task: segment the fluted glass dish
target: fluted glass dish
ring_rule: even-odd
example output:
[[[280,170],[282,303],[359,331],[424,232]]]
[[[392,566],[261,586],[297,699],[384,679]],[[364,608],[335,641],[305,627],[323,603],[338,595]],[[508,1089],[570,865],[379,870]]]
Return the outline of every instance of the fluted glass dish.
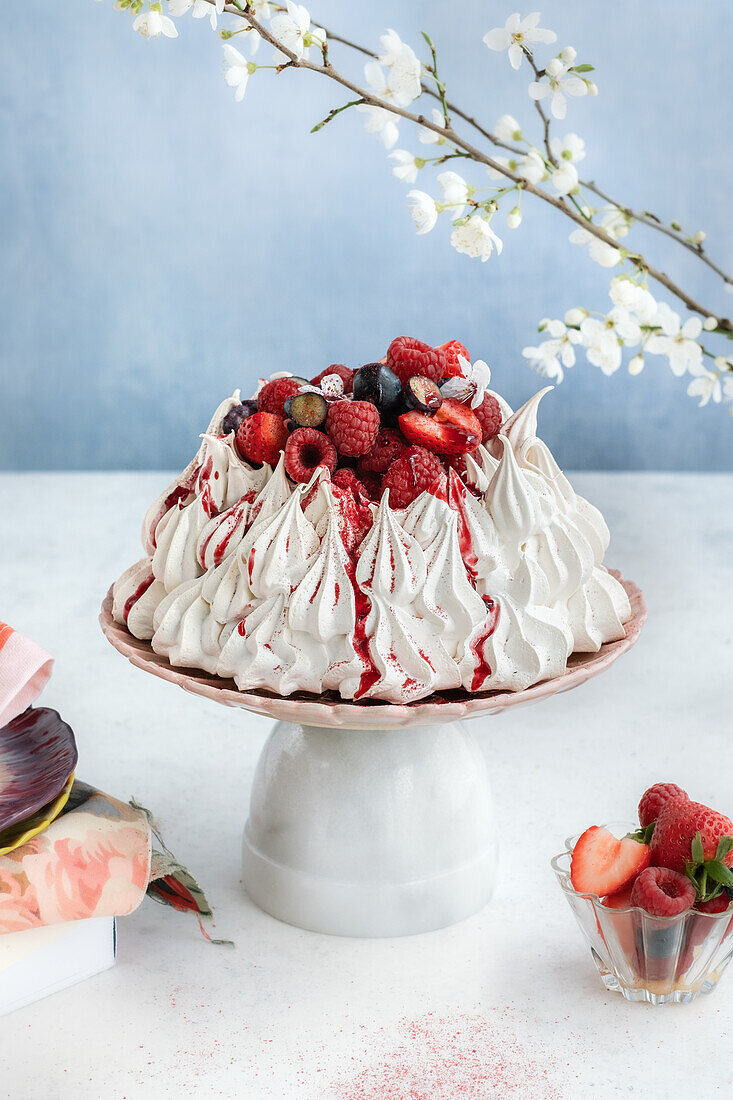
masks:
[[[672,918],[652,916],[639,907],[616,909],[604,906],[597,895],[577,892],[573,887],[570,878],[571,855],[579,836],[566,839],[566,850],[553,858],[551,864],[559,884],[590,947],[592,957],[607,990],[620,993],[628,1000],[654,1004],[687,1003],[714,989],[733,955],[733,910],[715,914],[707,914],[691,909]],[[639,827],[631,823],[610,823],[604,827],[620,838]]]

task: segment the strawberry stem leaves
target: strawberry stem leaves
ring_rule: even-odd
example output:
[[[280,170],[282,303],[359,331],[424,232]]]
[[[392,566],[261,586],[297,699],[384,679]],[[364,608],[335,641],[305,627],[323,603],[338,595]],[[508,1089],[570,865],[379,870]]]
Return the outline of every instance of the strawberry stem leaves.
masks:
[[[715,857],[705,860],[701,834],[698,830],[691,844],[691,860],[686,863],[686,873],[695,886],[697,892],[698,900],[704,902],[718,897],[726,887],[733,887],[733,871],[723,862],[733,848],[733,836],[724,836],[718,841]]]

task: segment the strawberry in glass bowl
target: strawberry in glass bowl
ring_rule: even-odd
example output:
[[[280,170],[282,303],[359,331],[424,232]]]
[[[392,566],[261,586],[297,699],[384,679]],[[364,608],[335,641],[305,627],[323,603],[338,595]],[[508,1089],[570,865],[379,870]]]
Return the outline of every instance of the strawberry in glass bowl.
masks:
[[[566,842],[566,850],[552,860],[553,870],[591,949],[591,953],[606,989],[621,993],[628,1000],[660,1004],[670,1002],[687,1003],[714,988],[733,954],[733,820],[691,798],[675,784],[659,783],[645,792],[639,805],[639,826],[625,822],[591,827]]]

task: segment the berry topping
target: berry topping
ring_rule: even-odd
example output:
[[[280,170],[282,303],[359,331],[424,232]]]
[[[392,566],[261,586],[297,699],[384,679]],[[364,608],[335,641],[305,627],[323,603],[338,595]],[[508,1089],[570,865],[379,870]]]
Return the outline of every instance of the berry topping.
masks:
[[[382,363],[372,363],[361,367],[354,376],[353,387],[353,395],[356,400],[368,401],[376,406],[383,416],[387,416],[399,410],[402,405],[402,383],[395,373]]]
[[[335,374],[341,378],[344,384],[344,392],[348,394],[352,392],[353,385],[354,371],[341,364],[333,364],[321,372],[311,380],[311,385],[320,386],[321,381],[327,376]]]
[[[482,435],[481,425],[469,406],[453,399],[444,399],[442,404],[432,417],[415,410],[402,414],[399,418],[399,424],[403,434],[409,441],[426,448],[438,454],[461,455],[474,450],[481,441]]]
[[[630,900],[633,884],[631,884],[614,893],[607,895],[600,900],[605,907],[615,909],[624,909],[629,908],[631,904]]]
[[[705,901],[698,901],[695,905],[696,910],[703,913],[714,914],[727,911],[730,905],[730,897],[725,892]]]
[[[247,400],[231,408],[224,418],[222,424],[222,435],[228,435],[233,432],[236,433],[242,421],[257,412],[258,405],[256,400]]]
[[[345,467],[339,469],[333,474],[332,479],[333,484],[369,499],[370,495],[365,485],[353,470]]]
[[[672,783],[657,783],[644,792],[639,804],[638,811],[640,825],[644,828],[657,821],[663,808],[670,802],[676,800],[688,800],[688,794],[678,786]]]
[[[571,862],[571,883],[577,892],[596,894],[600,897],[618,892],[649,865],[651,855],[649,846],[629,838],[617,839],[606,827],[592,826],[581,835],[574,847]]]
[[[462,371],[458,359],[460,355],[469,362],[471,361],[467,349],[458,340],[453,340],[436,348],[437,351],[443,353],[445,362],[442,378],[457,377],[462,375]]]
[[[338,452],[342,455],[356,457],[366,454],[372,448],[380,427],[380,418],[378,410],[369,402],[357,400],[341,400],[331,404],[328,411],[326,428]]]
[[[424,376],[416,375],[409,379],[405,388],[405,398],[408,408],[415,409],[428,415],[434,414],[440,407],[443,401],[443,397],[436,383]]]
[[[395,459],[399,457],[406,448],[407,444],[401,434],[394,429],[382,426],[379,431],[371,450],[362,457],[359,464],[359,474],[372,473],[381,474],[385,472]]]
[[[280,453],[287,443],[289,435],[286,425],[281,417],[272,413],[259,411],[240,423],[236,437],[237,448],[242,457],[251,462],[274,465],[278,462]]]
[[[397,376],[404,386],[413,375],[422,375],[437,383],[445,376],[445,355],[442,351],[413,338],[402,336],[392,341],[387,352],[386,361],[387,365]]]
[[[285,415],[284,410],[286,400],[301,389],[302,383],[291,376],[272,380],[264,384],[257,395],[258,411],[273,413],[281,417]]]
[[[727,876],[714,864],[721,862],[727,866],[733,864],[733,839],[729,848],[724,838],[733,836],[733,822],[727,817],[697,802],[683,799],[670,801],[663,808],[656,823],[651,840],[652,864],[681,872],[699,870],[703,873],[709,874],[718,871],[724,880]],[[721,841],[727,850],[719,855],[719,845]],[[687,863],[692,863],[694,867],[688,868]],[[713,867],[705,867],[712,861]],[[726,880],[721,885],[729,885]]]
[[[299,427],[317,428],[325,422],[328,410],[328,404],[324,396],[316,392],[299,393],[289,398],[285,403],[285,414]]]
[[[632,889],[630,899],[632,906],[639,906],[651,915],[662,917],[674,917],[691,908],[695,902],[696,894],[694,885],[686,876],[668,868],[658,867],[648,867],[637,876]]]
[[[405,450],[390,466],[383,478],[382,488],[389,491],[389,505],[394,509],[406,508],[421,492],[429,489],[443,472],[442,465],[436,455],[421,447],[413,446]]]
[[[309,481],[317,467],[325,466],[331,474],[336,469],[337,457],[336,449],[327,435],[310,427],[301,427],[292,433],[287,440],[284,451],[286,471],[294,481],[304,483]]]
[[[496,397],[490,394],[485,394],[482,403],[477,407],[473,411],[482,428],[482,444],[496,436],[500,430],[503,419],[501,407]]]

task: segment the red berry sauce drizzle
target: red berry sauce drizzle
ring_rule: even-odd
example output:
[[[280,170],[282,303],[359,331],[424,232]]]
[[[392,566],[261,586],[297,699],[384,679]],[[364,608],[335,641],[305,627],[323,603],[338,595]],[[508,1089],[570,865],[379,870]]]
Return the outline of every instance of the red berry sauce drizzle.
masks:
[[[131,596],[126,600],[123,610],[123,619],[126,625],[132,608],[136,603],[153,583],[155,578],[152,573],[142,582]]]
[[[451,469],[448,474],[446,502],[456,511],[458,518],[458,535],[461,554],[468,577],[474,587],[476,583],[478,559],[473,546],[464,503],[467,489],[455,471]],[[500,606],[498,601],[487,595],[482,596],[487,612],[487,620],[478,635],[470,645],[470,649],[476,661],[476,665],[471,684],[471,691],[475,693],[492,674],[492,669],[486,660],[484,654],[485,641],[495,632],[500,612]]]

